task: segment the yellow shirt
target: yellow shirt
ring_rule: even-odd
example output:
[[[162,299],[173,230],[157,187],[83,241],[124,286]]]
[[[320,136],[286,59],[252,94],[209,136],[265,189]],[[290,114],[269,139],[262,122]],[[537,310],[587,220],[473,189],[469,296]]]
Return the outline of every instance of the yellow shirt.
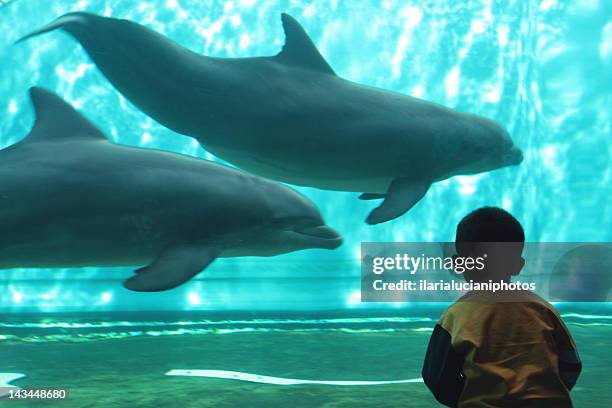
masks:
[[[471,292],[449,307],[440,319],[432,336],[423,371],[424,380],[439,401],[448,406],[467,407],[526,407],[530,406],[563,408],[572,406],[569,391],[574,384],[581,369],[580,361],[572,338],[557,312],[547,302],[527,290],[508,292]]]

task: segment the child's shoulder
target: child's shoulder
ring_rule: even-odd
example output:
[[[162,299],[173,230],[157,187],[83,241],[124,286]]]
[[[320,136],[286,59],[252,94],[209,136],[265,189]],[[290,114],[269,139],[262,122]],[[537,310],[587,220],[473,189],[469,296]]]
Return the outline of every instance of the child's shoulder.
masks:
[[[466,293],[448,308],[447,311],[470,310],[476,308],[496,309],[501,308],[525,307],[528,306],[554,310],[552,305],[534,292],[526,290],[514,291],[471,291]]]
[[[527,322],[535,320],[542,321],[551,321],[560,319],[559,315],[550,303],[533,292],[523,291],[511,293],[491,292],[478,292],[474,291],[467,293],[446,309],[439,321],[442,326],[452,330],[459,329],[463,327],[480,326],[492,321],[502,321]]]

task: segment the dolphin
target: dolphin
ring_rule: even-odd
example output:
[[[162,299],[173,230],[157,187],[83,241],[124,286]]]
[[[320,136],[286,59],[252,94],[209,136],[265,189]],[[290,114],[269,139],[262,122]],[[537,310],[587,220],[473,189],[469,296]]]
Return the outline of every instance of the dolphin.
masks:
[[[178,133],[194,137],[211,153],[243,169],[258,175],[292,184],[341,191],[362,192],[361,199],[384,199],[381,205],[371,212],[366,221],[370,224],[385,222],[404,214],[424,196],[432,183],[457,175],[473,174],[519,164],[523,158],[521,150],[514,145],[507,131],[494,121],[468,113],[463,113],[429,102],[397,93],[362,85],[339,77],[325,60],[300,24],[286,13],[281,16],[286,39],[283,49],[275,56],[244,58],[219,58],[203,56],[182,47],[156,32],[134,22],[75,11],[62,16],[46,26],[23,37],[17,42],[60,28],[79,41],[96,65],[121,94],[157,122]]]
[[[271,256],[309,248],[334,249],[342,243],[339,234],[325,224],[318,210],[312,202],[285,185],[257,177],[223,165],[178,154],[113,144],[96,127],[58,96],[42,88],[31,88],[30,93],[35,110],[36,120],[31,132],[21,141],[0,151],[0,264],[0,268],[40,268],[145,265],[123,284],[126,288],[136,291],[160,291],[173,288],[192,278],[218,257]]]

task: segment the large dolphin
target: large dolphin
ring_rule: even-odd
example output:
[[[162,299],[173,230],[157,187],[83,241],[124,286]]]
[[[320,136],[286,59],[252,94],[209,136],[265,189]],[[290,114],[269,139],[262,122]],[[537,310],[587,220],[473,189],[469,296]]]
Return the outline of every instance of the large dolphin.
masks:
[[[91,123],[55,94],[40,88],[32,88],[30,92],[36,115],[35,125],[27,137],[18,143],[0,151],[0,268],[17,268],[148,265],[138,270],[124,285],[134,291],[159,291],[176,287],[199,273],[217,257],[268,256],[309,248],[333,249],[340,245],[342,239],[335,231],[325,225],[317,208],[306,198],[282,184],[256,177],[222,165],[177,154],[113,144]]]
[[[423,197],[432,183],[459,174],[473,174],[521,163],[523,154],[513,143],[505,129],[494,121],[400,94],[358,84],[339,77],[324,59],[299,23],[287,14],[281,14],[286,40],[281,53],[270,57],[238,58],[216,58],[199,55],[178,45],[160,34],[130,21],[103,17],[81,12],[65,14],[48,25],[26,36],[22,40],[57,29],[63,29],[79,41],[102,72],[123,95],[156,121],[179,133],[195,137],[207,150],[233,164],[259,175],[293,184],[333,190],[363,192],[361,199],[385,198],[383,203],[368,215],[367,222],[374,225],[401,216]]]

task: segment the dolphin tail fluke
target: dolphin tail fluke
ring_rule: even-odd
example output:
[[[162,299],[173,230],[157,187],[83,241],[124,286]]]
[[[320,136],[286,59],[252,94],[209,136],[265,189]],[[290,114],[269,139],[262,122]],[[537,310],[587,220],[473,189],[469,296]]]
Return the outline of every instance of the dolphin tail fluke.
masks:
[[[383,203],[369,214],[366,220],[368,224],[373,225],[392,220],[402,215],[412,208],[425,194],[431,185],[428,181],[420,180],[416,180],[408,178],[397,178],[391,183]]]
[[[69,13],[62,16],[50,23],[37,30],[34,31],[20,38],[14,43],[15,45],[23,42],[33,37],[49,32],[53,31],[57,29],[66,29],[73,26],[83,23],[85,17],[85,13],[80,13]]]

